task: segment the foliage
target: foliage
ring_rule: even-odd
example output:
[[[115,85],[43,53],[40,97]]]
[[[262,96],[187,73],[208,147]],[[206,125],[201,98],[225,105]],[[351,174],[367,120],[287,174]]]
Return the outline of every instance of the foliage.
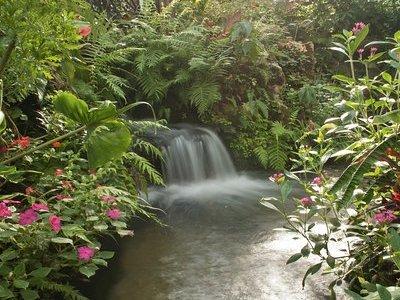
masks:
[[[351,77],[343,75],[333,76],[341,84],[330,89],[336,92],[340,92],[342,99],[339,104],[344,110],[341,116],[327,119],[324,125],[304,135],[295,162],[297,170],[276,175],[271,179],[281,186],[282,199],[264,199],[262,203],[280,213],[287,221],[287,229],[298,233],[305,239],[306,244],[302,251],[288,259],[288,264],[311,254],[319,256],[320,262],[310,267],[304,276],[303,285],[308,276],[316,273],[323,268],[325,272],[334,274],[336,278],[329,286],[334,296],[334,287],[340,285],[345,279],[349,284],[348,295],[355,299],[390,299],[398,297],[398,274],[399,270],[398,251],[399,236],[398,229],[400,191],[398,177],[400,156],[398,151],[399,105],[400,68],[399,59],[400,31],[386,41],[392,48],[386,53],[379,53],[373,49],[368,56],[362,51],[357,51],[366,40],[369,27],[365,25],[363,29],[351,32],[344,30],[342,34],[336,36],[339,40],[333,49],[346,55],[353,71],[356,63],[365,67],[365,75],[357,78],[352,70]],[[292,213],[287,212],[286,203],[290,194],[292,184],[291,180],[300,183],[307,195],[300,199],[295,199],[298,208]],[[337,180],[332,180],[326,165],[328,161],[338,159],[350,161],[349,165]],[[382,62],[386,64],[387,70],[374,77],[369,76],[370,64],[382,57],[386,58]],[[366,44],[365,50],[378,44],[383,42]],[[360,54],[358,59],[352,58],[355,51]],[[310,174],[316,174],[314,179],[310,180]]]

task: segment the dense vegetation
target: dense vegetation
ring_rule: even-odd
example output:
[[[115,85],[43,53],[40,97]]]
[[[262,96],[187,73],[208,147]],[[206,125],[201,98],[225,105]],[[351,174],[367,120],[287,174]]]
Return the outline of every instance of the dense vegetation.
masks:
[[[357,299],[368,294],[386,299],[398,292],[400,237],[398,233],[399,167],[398,131],[399,127],[400,66],[399,1],[379,0],[372,1],[288,0],[275,1],[189,0],[158,1],[46,0],[0,1],[0,170],[1,184],[0,207],[0,298],[51,299],[58,296],[75,299],[85,299],[71,284],[71,276],[78,274],[89,278],[115,254],[100,244],[105,236],[132,236],[133,232],[128,225],[131,218],[139,215],[155,219],[152,209],[140,196],[149,184],[163,185],[162,176],[156,166],[161,162],[161,152],[148,141],[144,132],[180,122],[198,123],[211,127],[221,133],[235,158],[244,166],[278,170],[293,169],[272,178],[282,189],[282,199],[264,199],[263,204],[281,213],[288,221],[288,228],[301,234],[308,242],[302,251],[288,259],[293,262],[312,253],[321,257],[321,262],[308,269],[306,277],[326,267],[337,276],[330,289],[345,281],[349,283],[348,294]],[[289,216],[284,205],[290,194],[290,179],[299,181],[309,195],[298,200],[298,210]],[[325,166],[338,161],[349,166],[338,180],[329,179]],[[339,255],[330,253],[328,243],[351,238],[347,252]],[[326,233],[316,234],[312,229],[318,217],[326,226]]]

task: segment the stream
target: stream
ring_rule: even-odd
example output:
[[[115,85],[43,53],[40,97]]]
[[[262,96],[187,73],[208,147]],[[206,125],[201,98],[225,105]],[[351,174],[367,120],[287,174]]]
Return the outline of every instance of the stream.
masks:
[[[164,168],[168,184],[165,188],[153,188],[148,195],[148,200],[151,204],[164,210],[162,220],[167,226],[162,227],[156,224],[145,223],[135,229],[135,237],[121,240],[118,246],[118,257],[110,269],[96,276],[89,295],[90,299],[126,300],[131,299],[147,300],[182,299],[194,300],[223,299],[270,299],[303,300],[325,299],[327,283],[318,277],[309,277],[306,288],[302,289],[301,282],[305,271],[313,262],[311,257],[309,261],[303,260],[287,266],[285,262],[293,254],[299,251],[306,244],[289,232],[273,230],[284,224],[281,217],[274,212],[260,205],[259,200],[265,196],[278,196],[279,191],[275,184],[268,181],[267,174],[253,173],[238,173],[221,141],[211,130],[200,128],[183,128],[168,133],[163,151],[166,162]]]

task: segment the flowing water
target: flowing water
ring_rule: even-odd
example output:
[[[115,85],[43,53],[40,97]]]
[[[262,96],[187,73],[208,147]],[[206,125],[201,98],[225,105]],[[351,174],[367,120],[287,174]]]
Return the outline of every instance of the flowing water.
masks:
[[[199,128],[187,128],[172,131],[163,135],[165,165],[164,170],[168,184],[166,188],[155,188],[149,194],[149,200],[154,206],[162,208],[165,212],[163,220],[168,226],[164,227],[148,224],[137,228],[134,239],[124,239],[119,246],[118,259],[106,275],[99,274],[93,285],[97,288],[91,292],[91,299],[127,300],[132,299],[144,300],[185,299],[191,300],[226,299],[324,299],[326,282],[316,281],[312,277],[305,289],[301,289],[301,280],[306,269],[312,262],[299,262],[286,266],[285,262],[290,255],[297,252],[304,246],[304,242],[295,239],[291,233],[273,230],[283,224],[282,219],[272,211],[262,207],[258,201],[263,196],[274,196],[279,192],[273,184],[268,182],[266,174],[238,174],[223,144],[211,130]]]

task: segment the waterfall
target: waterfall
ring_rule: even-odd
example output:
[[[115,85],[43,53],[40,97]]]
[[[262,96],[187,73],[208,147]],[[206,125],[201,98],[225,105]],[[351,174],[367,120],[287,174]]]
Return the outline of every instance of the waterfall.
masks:
[[[209,179],[222,179],[231,177],[236,175],[236,171],[229,154],[219,137],[212,131],[206,128],[192,127],[172,130],[168,133],[168,137],[164,137],[164,144],[162,147],[164,161],[163,168],[167,183],[177,183],[200,182]]]

